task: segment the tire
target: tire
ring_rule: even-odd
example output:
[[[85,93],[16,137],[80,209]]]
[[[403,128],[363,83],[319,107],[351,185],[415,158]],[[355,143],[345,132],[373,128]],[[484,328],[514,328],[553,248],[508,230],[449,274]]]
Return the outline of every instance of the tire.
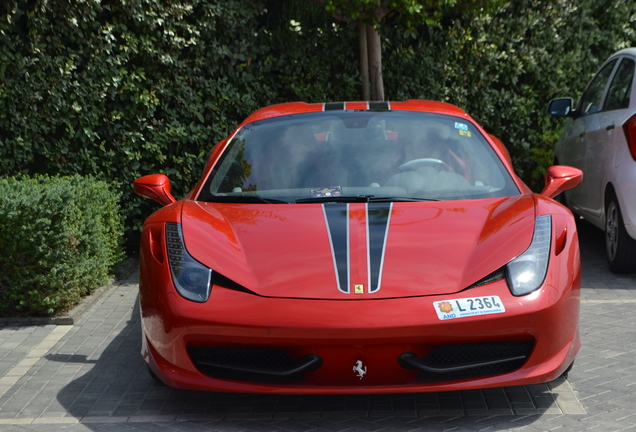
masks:
[[[568,378],[569,373],[572,369],[574,365],[574,359],[572,362],[567,368],[561,375],[560,377],[562,377],[566,379]]]
[[[623,274],[636,272],[636,240],[632,239],[627,232],[624,226],[623,220],[618,201],[613,194],[607,198],[606,209],[605,237],[606,249],[606,254],[610,270],[615,273]]]
[[[149,374],[154,381],[159,384],[165,385],[151,369],[147,364],[147,370]]]

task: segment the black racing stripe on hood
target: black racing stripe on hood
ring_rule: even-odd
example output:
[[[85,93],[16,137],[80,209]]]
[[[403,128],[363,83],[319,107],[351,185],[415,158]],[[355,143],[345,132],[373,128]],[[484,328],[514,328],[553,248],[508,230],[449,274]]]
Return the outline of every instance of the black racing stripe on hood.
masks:
[[[367,234],[368,250],[369,280],[369,292],[372,293],[380,289],[381,283],[382,269],[383,265],[391,213],[392,203],[369,203],[367,207],[367,222],[368,236]]]
[[[324,111],[339,110],[344,110],[345,108],[345,103],[343,102],[327,102],[326,104],[325,102],[323,109]]]
[[[327,226],[338,285],[338,289],[342,292],[346,293],[350,293],[349,284],[349,216],[348,205],[345,203],[331,203],[322,205]]]
[[[380,101],[372,101],[368,103],[368,108],[369,110],[378,111],[386,111],[390,110],[390,106],[388,102]]]

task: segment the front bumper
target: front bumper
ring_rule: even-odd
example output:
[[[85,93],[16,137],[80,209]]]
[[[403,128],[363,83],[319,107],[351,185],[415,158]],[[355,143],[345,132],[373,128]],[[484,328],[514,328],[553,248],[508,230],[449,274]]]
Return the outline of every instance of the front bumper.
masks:
[[[147,295],[144,288],[151,280],[140,281],[144,357],[157,376],[173,387],[198,390],[270,393],[389,393],[442,391],[529,384],[549,381],[558,377],[572,362],[580,346],[578,329],[579,313],[579,277],[574,278],[566,289],[557,290],[547,281],[543,288],[527,296],[513,298],[503,280],[452,295],[381,300],[329,301],[266,298],[214,286],[209,302],[202,304],[189,302],[171,290],[167,281],[164,296]],[[463,374],[428,374],[404,364],[399,358],[405,353],[412,353],[420,359],[426,359],[440,349],[460,353],[449,364],[461,363],[462,352],[474,351],[469,347],[522,346],[529,347],[523,360],[504,363],[500,369],[472,369]],[[270,353],[281,353],[294,363],[313,355],[320,357],[320,365],[283,378],[233,372],[225,375],[203,363],[197,352],[223,352]],[[497,294],[504,303],[507,312],[443,321],[439,319],[433,307],[435,301]],[[229,358],[224,364],[246,362]],[[287,367],[274,364],[273,369]],[[258,366],[261,360],[250,360]]]

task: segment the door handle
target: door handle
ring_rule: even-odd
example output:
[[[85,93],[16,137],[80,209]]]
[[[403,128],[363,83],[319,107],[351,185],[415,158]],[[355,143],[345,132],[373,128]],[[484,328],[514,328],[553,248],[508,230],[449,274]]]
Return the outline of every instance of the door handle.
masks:
[[[606,130],[611,131],[609,130],[614,130],[615,128],[615,124],[610,124],[612,125],[608,125],[606,128]]]

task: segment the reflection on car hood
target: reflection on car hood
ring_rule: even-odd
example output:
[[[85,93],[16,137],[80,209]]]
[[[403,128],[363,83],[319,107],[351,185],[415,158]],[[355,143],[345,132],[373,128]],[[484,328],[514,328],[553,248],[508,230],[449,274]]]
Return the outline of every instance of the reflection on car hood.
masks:
[[[447,294],[458,292],[499,268],[524,251],[530,245],[534,223],[534,198],[529,194],[512,197],[480,200],[412,203],[293,204],[285,205],[249,204],[224,204],[187,201],[183,207],[182,220],[186,247],[193,257],[228,278],[259,295],[273,297],[324,299],[365,299]]]

